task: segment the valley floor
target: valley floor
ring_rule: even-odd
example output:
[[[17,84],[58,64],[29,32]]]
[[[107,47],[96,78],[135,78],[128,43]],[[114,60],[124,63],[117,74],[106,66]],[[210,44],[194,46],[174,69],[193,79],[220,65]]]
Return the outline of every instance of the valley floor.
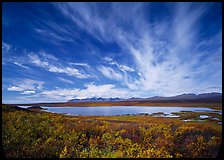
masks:
[[[22,158],[26,157],[41,158],[54,158],[58,157],[65,158],[69,157],[76,158],[96,158],[100,157],[111,158],[117,158],[121,157],[132,158],[156,158],[165,157],[169,158],[188,157],[199,158],[212,157],[217,157],[221,148],[222,134],[222,125],[208,121],[202,122],[184,122],[177,118],[171,118],[144,116],[73,116],[58,114],[33,111],[5,105],[2,105],[2,141],[3,153],[5,157]]]

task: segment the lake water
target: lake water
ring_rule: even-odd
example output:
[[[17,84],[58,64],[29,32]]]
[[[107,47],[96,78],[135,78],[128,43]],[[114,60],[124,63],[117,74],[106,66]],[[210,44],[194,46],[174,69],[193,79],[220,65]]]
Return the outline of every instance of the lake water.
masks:
[[[46,107],[40,106],[43,108],[48,110],[44,110],[42,111],[48,112],[59,113],[73,115],[93,116],[113,116],[117,115],[134,114],[151,114],[155,113],[162,112],[165,114],[167,114],[166,117],[170,117],[175,116],[170,113],[175,112],[188,111],[201,112],[213,112],[217,113],[222,114],[222,112],[221,110],[219,111],[208,108],[188,107],[168,107],[148,106],[107,106],[87,107]],[[20,106],[18,107],[24,108],[31,107],[29,106]]]

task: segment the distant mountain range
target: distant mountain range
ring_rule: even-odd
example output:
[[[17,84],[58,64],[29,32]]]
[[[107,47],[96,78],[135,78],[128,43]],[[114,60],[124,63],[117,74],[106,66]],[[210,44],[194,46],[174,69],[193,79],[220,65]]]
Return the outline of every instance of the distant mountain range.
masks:
[[[162,97],[158,96],[147,98],[135,98],[135,97],[127,99],[118,98],[107,98],[97,97],[81,99],[72,99],[67,102],[106,102],[123,101],[150,101],[154,102],[161,101],[195,101],[212,102],[222,102],[222,93],[213,92],[211,93],[205,93],[199,94],[197,95],[192,93],[184,94],[179,95],[170,97]]]
[[[125,99],[117,98],[119,97],[115,98],[104,98],[98,97],[100,98],[94,97],[92,98],[78,99],[74,99],[67,101],[70,102],[85,102],[100,101],[121,101]]]

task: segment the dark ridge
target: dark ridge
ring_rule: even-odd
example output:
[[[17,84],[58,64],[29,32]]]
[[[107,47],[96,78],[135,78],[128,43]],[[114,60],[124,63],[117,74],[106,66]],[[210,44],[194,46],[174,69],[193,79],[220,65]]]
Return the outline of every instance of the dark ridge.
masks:
[[[45,109],[39,106],[32,106],[27,108],[28,109],[38,109],[42,110]]]

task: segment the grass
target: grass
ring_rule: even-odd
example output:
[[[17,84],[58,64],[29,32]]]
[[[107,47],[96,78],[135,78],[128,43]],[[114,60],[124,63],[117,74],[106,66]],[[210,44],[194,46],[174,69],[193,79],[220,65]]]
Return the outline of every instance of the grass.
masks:
[[[222,134],[222,126],[215,123],[208,122],[184,122],[180,119],[176,118],[168,118],[144,116],[71,116],[60,114],[32,111],[24,109],[20,109],[14,106],[2,105],[2,144],[5,157],[10,158],[91,158],[162,158],[160,157],[169,158],[195,158],[199,157],[204,158],[210,157],[212,158],[217,156],[221,146]]]
[[[178,115],[179,115],[181,120],[188,119],[190,119],[201,120],[200,115],[206,115],[210,117],[215,117],[219,119],[218,121],[222,121],[222,115],[218,114],[219,113],[207,112],[174,112],[171,114]],[[211,122],[215,122],[216,124],[217,120],[213,120],[210,118],[206,118],[204,119]]]

